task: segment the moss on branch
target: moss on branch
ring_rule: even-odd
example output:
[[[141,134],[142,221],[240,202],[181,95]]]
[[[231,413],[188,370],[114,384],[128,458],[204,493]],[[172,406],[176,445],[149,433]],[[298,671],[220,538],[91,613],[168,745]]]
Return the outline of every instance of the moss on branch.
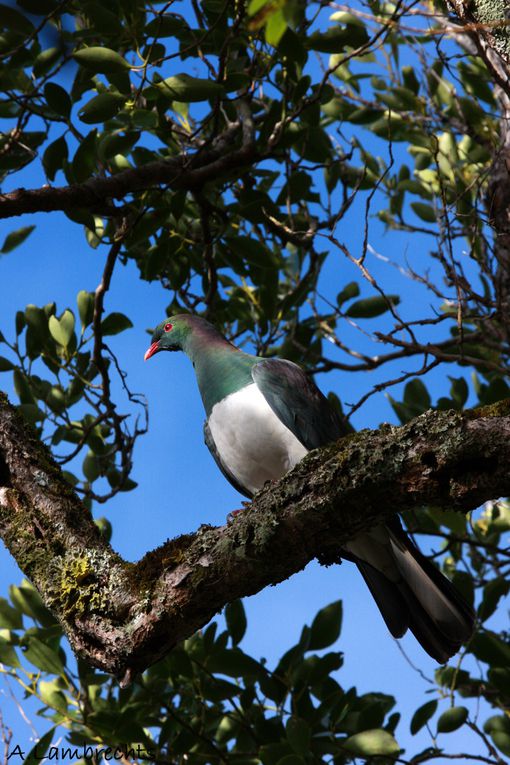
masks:
[[[242,514],[222,527],[202,526],[196,533],[172,539],[134,564],[125,562],[107,543],[47,451],[3,395],[0,399],[0,454],[4,484],[0,489],[0,530],[7,545],[62,624],[74,650],[91,663],[128,681],[136,671],[141,671],[206,622],[229,601],[285,579],[315,558],[327,563],[338,561],[342,546],[355,535],[390,516],[421,504],[433,504],[464,512],[487,500],[510,492],[510,402],[464,413],[429,411],[402,427],[384,425],[376,431],[364,430],[311,453],[278,483],[265,487]]]

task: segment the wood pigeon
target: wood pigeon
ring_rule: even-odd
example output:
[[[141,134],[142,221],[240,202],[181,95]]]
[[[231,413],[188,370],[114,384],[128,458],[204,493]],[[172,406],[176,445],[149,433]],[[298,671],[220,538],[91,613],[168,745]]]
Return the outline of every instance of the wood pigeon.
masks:
[[[220,469],[233,486],[244,495],[251,497],[269,481],[279,479],[311,450],[338,439],[342,434],[340,419],[327,399],[299,366],[290,361],[274,358],[266,359],[245,353],[231,344],[207,321],[197,316],[182,314],[165,319],[155,330],[144,360],[161,351],[184,351],[192,361],[206,413],[205,441]],[[396,519],[359,534],[342,551],[343,557],[355,562],[371,592],[389,630],[394,637],[401,637],[409,628],[426,652],[440,663],[446,662],[473,633],[474,614],[453,586],[417,548]]]

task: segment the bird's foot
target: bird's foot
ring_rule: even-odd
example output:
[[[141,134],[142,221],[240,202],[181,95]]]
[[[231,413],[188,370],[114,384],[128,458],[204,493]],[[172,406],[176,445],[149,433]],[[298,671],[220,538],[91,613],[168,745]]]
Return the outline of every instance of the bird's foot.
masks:
[[[233,521],[239,514],[243,513],[247,506],[251,504],[249,501],[243,501],[240,503],[244,506],[240,509],[237,509],[230,512],[227,517],[227,523]]]

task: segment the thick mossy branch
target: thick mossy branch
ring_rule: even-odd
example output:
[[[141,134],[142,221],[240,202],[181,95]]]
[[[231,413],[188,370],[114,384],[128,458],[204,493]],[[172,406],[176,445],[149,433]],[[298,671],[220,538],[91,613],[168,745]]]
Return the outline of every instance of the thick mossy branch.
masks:
[[[316,558],[327,564],[339,560],[341,547],[357,534],[397,512],[428,503],[467,512],[484,501],[510,493],[510,418],[508,403],[469,413],[429,411],[403,427],[384,426],[377,431],[362,431],[310,454],[278,483],[264,488],[244,512],[222,527],[202,526],[196,533],[171,540],[133,565],[122,560],[100,535],[92,518],[63,478],[53,459],[4,396],[0,396],[0,531],[8,548],[61,622],[74,650],[88,661],[127,682],[206,622],[228,602],[284,580]]]
[[[485,64],[495,84],[509,95],[510,87],[508,81],[508,67],[510,63],[510,30],[507,0],[447,0],[448,7],[460,21],[465,30],[466,34],[471,40]]]
[[[507,0],[472,0],[468,5],[468,10],[478,23],[486,27],[491,36],[494,47],[507,61],[510,61],[510,29],[508,15],[508,4]]]

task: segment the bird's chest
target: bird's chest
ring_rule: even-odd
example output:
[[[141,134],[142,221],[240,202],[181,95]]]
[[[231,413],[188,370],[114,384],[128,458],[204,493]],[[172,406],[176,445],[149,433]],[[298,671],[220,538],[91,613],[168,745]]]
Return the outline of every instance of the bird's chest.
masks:
[[[260,489],[268,480],[277,480],[305,456],[307,450],[294,435],[280,420],[270,407],[255,383],[254,383],[228,396],[212,408],[208,423],[221,462],[234,476],[239,484],[253,493]]]

